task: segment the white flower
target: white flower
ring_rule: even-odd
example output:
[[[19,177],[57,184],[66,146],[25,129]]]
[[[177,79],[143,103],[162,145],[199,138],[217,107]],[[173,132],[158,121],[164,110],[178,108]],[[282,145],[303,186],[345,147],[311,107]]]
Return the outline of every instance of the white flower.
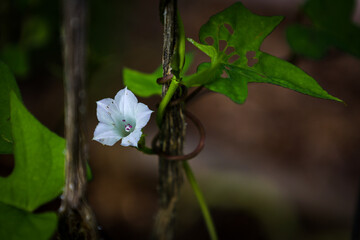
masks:
[[[99,123],[94,132],[94,137],[93,139],[105,145],[111,146],[121,139],[121,146],[132,146],[137,147],[138,142],[142,134],[141,130],[148,122],[153,111],[150,110],[147,105],[140,103],[132,92],[126,88],[121,90],[116,94],[115,99],[108,98],[97,101],[97,116]]]

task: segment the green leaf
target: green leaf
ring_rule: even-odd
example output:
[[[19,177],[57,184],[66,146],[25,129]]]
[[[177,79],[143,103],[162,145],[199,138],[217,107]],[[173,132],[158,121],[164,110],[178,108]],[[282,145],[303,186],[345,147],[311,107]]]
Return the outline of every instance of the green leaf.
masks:
[[[300,25],[296,24],[296,25],[289,26],[286,30],[286,34],[287,40],[290,46],[295,53],[311,58],[316,59],[320,59],[325,55],[329,48],[331,44],[326,35],[310,27]]]
[[[306,94],[316,97],[341,101],[330,95],[319,86],[316,81],[300,69],[293,65],[259,50],[260,46],[267,35],[270,34],[283,18],[279,16],[269,17],[255,15],[248,10],[240,3],[235,3],[230,7],[219,13],[211,17],[209,21],[201,27],[199,35],[200,44],[191,39],[188,40],[211,58],[211,63],[199,68],[198,74],[184,79],[184,84],[189,87],[199,85],[203,85],[212,90],[226,95],[232,99],[235,103],[244,103],[247,94],[246,83],[253,82],[259,82],[275,84]],[[225,45],[222,50],[221,42]],[[222,77],[222,73],[228,76]]]
[[[50,239],[56,229],[57,225],[57,217],[55,213],[51,212],[36,214],[24,211],[8,205],[4,204],[0,202],[0,239],[13,240],[46,240]]]
[[[162,68],[160,65],[153,73],[149,74],[126,68],[123,69],[123,76],[124,84],[136,95],[142,97],[148,97],[154,95],[161,95],[162,91],[161,85],[157,84],[156,79],[162,77]],[[185,56],[185,61],[183,69],[181,76],[188,71],[189,67],[193,60],[193,54],[187,53]]]
[[[172,58],[172,63],[171,65],[174,72],[176,77],[178,73],[182,72],[184,66],[185,58],[185,45],[186,41],[184,28],[182,20],[178,10],[177,15],[177,32],[176,30],[177,35],[177,39],[175,48],[175,52]]]
[[[189,52],[185,54],[185,60],[184,65],[182,71],[180,75],[183,79],[184,78],[186,73],[187,73],[190,67],[194,60],[194,54],[190,52]]]
[[[5,46],[2,50],[0,54],[0,58],[5,62],[6,62],[9,67],[11,70],[15,75],[23,77],[27,75],[29,70],[29,63],[27,50],[26,52],[21,46],[17,45],[10,45],[10,44]]]
[[[292,89],[301,93],[309,95],[315,97],[338,101],[341,102],[343,101],[339,99],[330,95],[324,90],[321,87],[315,80],[304,72],[304,71],[288,62],[268,54],[262,53],[259,57],[259,64],[255,65],[254,67],[257,71],[266,74],[263,76],[260,75],[248,82],[255,82],[270,83],[278,85],[287,88]]]
[[[333,41],[333,45],[355,56],[360,57],[360,28],[352,22],[352,16],[354,11],[355,5],[354,0],[345,0],[341,1],[333,0],[310,0],[305,3],[304,10],[309,17],[313,24],[313,27],[318,31],[322,33],[327,34],[329,38]]]
[[[355,5],[354,0],[345,0],[341,1],[333,0],[310,0],[305,3],[303,9],[305,14],[310,18],[312,25],[305,27],[299,27],[299,25],[291,26],[287,29],[288,40],[289,44],[296,53],[309,57],[316,58],[318,55],[309,54],[309,50],[304,47],[306,46],[312,46],[312,53],[321,52],[328,49],[328,46],[334,46],[357,57],[360,57],[360,28],[352,22],[352,17]],[[319,38],[326,39],[327,42],[319,41]],[[299,47],[299,45],[303,45],[303,47]]]
[[[208,84],[218,79],[224,69],[222,64],[213,65],[212,67],[210,63],[203,63],[198,66],[197,71],[196,73],[189,76],[185,76],[183,79],[183,84],[189,87],[191,87],[203,85]]]
[[[161,95],[162,90],[160,85],[156,83],[156,79],[162,77],[162,68],[160,67],[150,74],[144,73],[134,70],[128,68],[124,68],[123,71],[123,80],[125,85],[136,95],[142,97],[149,97],[153,95]]]
[[[190,38],[186,39],[190,42],[200,50],[204,52],[206,54],[211,58],[212,62],[214,62],[218,59],[216,59],[218,52],[213,46],[204,44],[197,43],[197,42]]]
[[[17,96],[20,100],[20,92],[15,80],[12,74],[6,64],[0,62],[0,154],[9,154],[13,152],[11,128],[10,119],[10,92],[13,91]]]
[[[65,182],[64,169],[65,159],[64,155],[65,147],[65,140],[50,131],[35,119],[26,109],[13,91],[10,92],[10,115],[14,148],[15,166],[11,175],[5,178],[0,177],[0,239],[20,240],[24,239],[35,240],[50,239],[56,228],[57,224],[57,217],[55,213],[50,212],[38,214],[31,213],[37,208],[47,202],[53,199],[61,193]]]
[[[40,17],[31,17],[24,22],[22,29],[21,38],[21,42],[25,47],[30,48],[36,48],[41,47],[47,44],[49,40],[50,36],[50,30],[47,20]]]
[[[13,134],[15,163],[15,167],[11,175],[5,178],[0,178],[0,202],[27,211],[32,211],[47,202],[53,199],[61,193],[65,182],[64,171],[65,153],[65,140],[50,131],[34,118],[26,109],[16,95],[12,92],[10,97],[12,134]]]
[[[259,16],[252,13],[240,3],[236,3],[223,11],[211,17],[209,21],[201,27],[199,34],[200,42],[207,45],[206,40],[209,37],[213,39],[213,46],[216,50],[215,60],[220,61],[227,64],[229,58],[236,54],[241,57],[236,61],[247,63],[246,53],[249,51],[254,51],[258,50],[262,42],[268,34],[270,34],[277,25],[282,21],[283,17],[279,16],[268,17],[264,16]],[[235,48],[234,52],[229,54],[225,54],[225,50],[221,52],[219,44],[221,39],[227,42],[226,48],[231,47]],[[233,31],[229,30],[230,27]]]
[[[222,76],[221,81],[214,81],[206,85],[208,89],[212,90],[213,91],[222,93],[226,93],[227,96],[235,102],[240,104],[241,103],[245,102],[247,95],[247,83],[246,78],[243,77],[243,72],[238,70],[235,66],[227,65],[225,69],[224,69],[227,75],[227,77],[223,77]],[[236,84],[232,83],[236,82]]]
[[[354,11],[355,4],[355,0],[344,0],[340,1],[336,0],[309,0],[304,4],[304,9],[305,13],[309,16],[313,23],[315,25],[321,28],[333,28],[331,27],[337,28],[333,30],[341,29],[343,24],[352,23],[352,15]]]
[[[89,164],[88,165],[87,163],[86,168],[87,181],[92,181],[93,180],[93,176],[91,168]]]

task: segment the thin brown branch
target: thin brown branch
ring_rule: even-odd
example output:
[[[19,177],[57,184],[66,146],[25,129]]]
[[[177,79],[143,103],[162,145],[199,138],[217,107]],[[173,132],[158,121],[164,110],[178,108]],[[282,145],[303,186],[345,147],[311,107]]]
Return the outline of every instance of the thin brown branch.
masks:
[[[159,202],[159,210],[155,220],[154,233],[154,239],[167,240],[172,239],[174,234],[175,212],[179,194],[183,181],[183,174],[180,162],[170,161],[160,156],[159,159],[159,180],[158,184]],[[176,104],[167,108],[161,128],[159,137],[160,149],[167,155],[182,155],[185,132],[185,123],[183,111],[183,104]],[[171,74],[171,62],[176,41],[176,0],[164,0],[160,3],[163,10],[164,22],[164,34],[163,57],[162,61],[163,65],[163,77],[165,78]],[[162,95],[165,96],[170,83],[163,83]],[[180,97],[180,92],[176,92],[173,101]]]
[[[65,77],[64,81],[65,87],[65,123],[66,151],[66,183],[60,210],[59,232],[58,239],[97,239],[95,219],[91,209],[86,201],[85,194],[87,181],[86,170],[87,158],[85,138],[84,134],[85,122],[85,101],[86,97],[85,84],[85,56],[86,42],[85,38],[86,34],[86,0],[64,0],[64,37],[63,41],[64,47],[64,71]]]

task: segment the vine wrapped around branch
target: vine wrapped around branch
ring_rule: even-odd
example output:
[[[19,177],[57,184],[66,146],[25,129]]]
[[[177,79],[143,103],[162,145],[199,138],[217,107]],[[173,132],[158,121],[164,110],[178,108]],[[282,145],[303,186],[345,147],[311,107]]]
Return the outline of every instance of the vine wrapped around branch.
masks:
[[[154,238],[164,240],[173,238],[174,229],[175,211],[181,186],[183,182],[183,176],[182,167],[180,162],[170,161],[160,155],[159,160],[159,180],[158,184],[159,200],[159,210],[156,217],[154,229]],[[182,155],[185,132],[185,123],[183,111],[183,104],[178,104],[166,108],[163,119],[161,121],[159,140],[161,151],[168,155]],[[176,0],[170,0],[168,1],[162,1],[160,5],[163,10],[164,22],[164,34],[163,57],[162,61],[163,67],[163,77],[165,78],[171,74],[171,64],[176,42]],[[162,89],[162,96],[165,96],[170,86],[170,83],[164,83]],[[173,101],[181,96],[178,88],[173,97]]]

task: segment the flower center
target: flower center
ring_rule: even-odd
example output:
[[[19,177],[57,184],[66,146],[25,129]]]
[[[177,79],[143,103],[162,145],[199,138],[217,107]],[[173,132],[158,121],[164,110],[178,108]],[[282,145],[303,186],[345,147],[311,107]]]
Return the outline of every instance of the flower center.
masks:
[[[130,132],[131,128],[132,130],[132,125],[131,124],[127,124],[126,126],[125,124],[125,130],[126,132]]]
[[[119,129],[122,133],[122,134],[124,137],[128,135],[132,132],[133,132],[136,124],[134,121],[122,119],[121,122],[120,126],[119,124]]]

